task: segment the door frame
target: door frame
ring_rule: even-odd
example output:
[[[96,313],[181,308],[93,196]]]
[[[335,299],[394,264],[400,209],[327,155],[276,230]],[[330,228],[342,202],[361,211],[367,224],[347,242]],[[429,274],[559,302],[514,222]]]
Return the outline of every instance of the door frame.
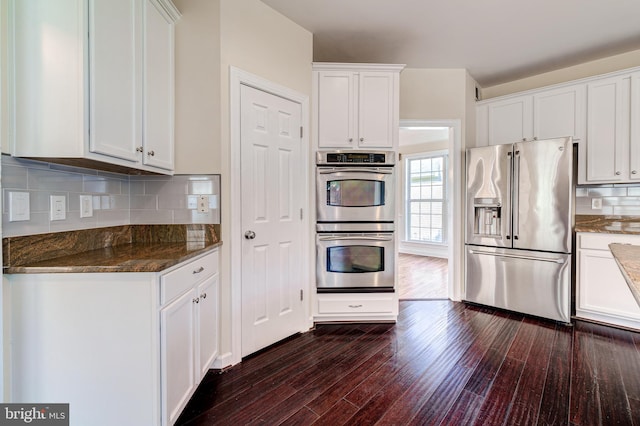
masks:
[[[304,188],[309,188],[309,162],[310,148],[309,143],[310,125],[309,96],[232,66],[230,66],[230,109],[229,113],[230,125],[230,209],[232,213],[230,218],[230,264],[231,312],[231,366],[242,361],[242,247],[243,239],[241,213],[241,115],[240,88],[244,85],[284,98],[301,105],[302,114],[301,121],[303,129],[301,153],[304,181]],[[307,231],[302,233],[302,277],[307,280],[306,295],[303,311],[304,322],[301,326],[301,332],[307,331],[312,325],[310,314],[311,285],[310,268],[311,253],[309,249],[311,232],[310,223],[310,201],[309,192],[305,191],[303,197],[304,213],[302,223],[302,228]]]
[[[411,119],[401,119],[398,127],[449,127],[450,131],[448,147],[448,174],[447,181],[450,208],[448,218],[449,241],[448,248],[448,297],[454,301],[460,301],[464,290],[464,249],[464,197],[463,186],[465,178],[463,164],[464,160],[462,146],[462,124],[460,119],[419,120]],[[404,194],[398,188],[397,205],[404,206]],[[454,218],[463,218],[457,220]]]

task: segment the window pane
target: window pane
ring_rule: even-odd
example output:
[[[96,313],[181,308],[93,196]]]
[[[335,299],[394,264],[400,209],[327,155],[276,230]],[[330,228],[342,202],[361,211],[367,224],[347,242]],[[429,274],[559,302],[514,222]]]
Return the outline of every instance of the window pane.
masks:
[[[432,187],[432,197],[435,199],[443,199],[443,187],[440,185],[435,185],[433,186]]]
[[[431,187],[427,186],[422,186],[421,189],[421,199],[431,199],[432,197],[432,192]]]
[[[420,199],[421,190],[422,189],[418,186],[414,187],[411,187],[410,194],[410,198],[413,199]]]
[[[406,163],[407,167],[406,184],[409,188],[409,198],[406,205],[407,229],[407,236],[410,240],[429,243],[441,243],[446,242],[446,219],[443,215],[447,197],[446,184],[446,173],[447,157],[442,155],[438,156],[408,159]]]

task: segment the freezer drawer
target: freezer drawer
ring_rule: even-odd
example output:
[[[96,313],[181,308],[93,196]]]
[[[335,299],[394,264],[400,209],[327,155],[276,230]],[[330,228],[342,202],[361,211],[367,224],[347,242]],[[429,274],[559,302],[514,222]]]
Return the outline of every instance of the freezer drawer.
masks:
[[[570,299],[571,255],[520,250],[494,248],[475,246],[466,246],[466,289],[465,300],[476,303],[511,310],[564,322],[570,322]]]

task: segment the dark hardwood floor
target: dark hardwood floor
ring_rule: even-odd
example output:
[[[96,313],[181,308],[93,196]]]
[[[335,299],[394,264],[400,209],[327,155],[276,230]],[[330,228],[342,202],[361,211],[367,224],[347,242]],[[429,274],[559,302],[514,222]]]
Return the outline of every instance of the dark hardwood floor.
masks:
[[[570,327],[511,313],[446,301],[402,301],[400,305],[401,313],[397,324],[320,325],[313,331],[292,337],[248,358],[224,373],[209,372],[179,419],[178,424],[195,425],[243,425],[247,424],[288,425],[564,425],[640,425],[640,334],[583,322]]]
[[[401,253],[398,255],[398,284],[397,289],[400,300],[433,299],[448,299],[448,259]]]

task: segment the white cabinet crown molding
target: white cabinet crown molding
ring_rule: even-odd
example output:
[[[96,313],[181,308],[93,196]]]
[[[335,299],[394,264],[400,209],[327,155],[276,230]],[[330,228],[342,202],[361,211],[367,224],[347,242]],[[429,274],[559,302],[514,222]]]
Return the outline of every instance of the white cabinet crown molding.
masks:
[[[640,66],[610,72],[608,73],[594,75],[577,79],[535,88],[503,95],[480,100],[476,101],[476,106],[480,106],[493,103],[497,101],[509,99],[526,95],[534,95],[544,91],[566,87],[578,84],[585,84],[600,79],[611,77],[621,76],[640,71]]]
[[[368,63],[341,63],[319,62],[312,62],[312,69],[315,71],[342,71],[346,70],[357,71],[401,71],[405,68],[406,64],[390,64]]]
[[[148,0],[157,6],[161,10],[162,10],[171,23],[177,22],[182,16],[180,12],[171,0]]]

